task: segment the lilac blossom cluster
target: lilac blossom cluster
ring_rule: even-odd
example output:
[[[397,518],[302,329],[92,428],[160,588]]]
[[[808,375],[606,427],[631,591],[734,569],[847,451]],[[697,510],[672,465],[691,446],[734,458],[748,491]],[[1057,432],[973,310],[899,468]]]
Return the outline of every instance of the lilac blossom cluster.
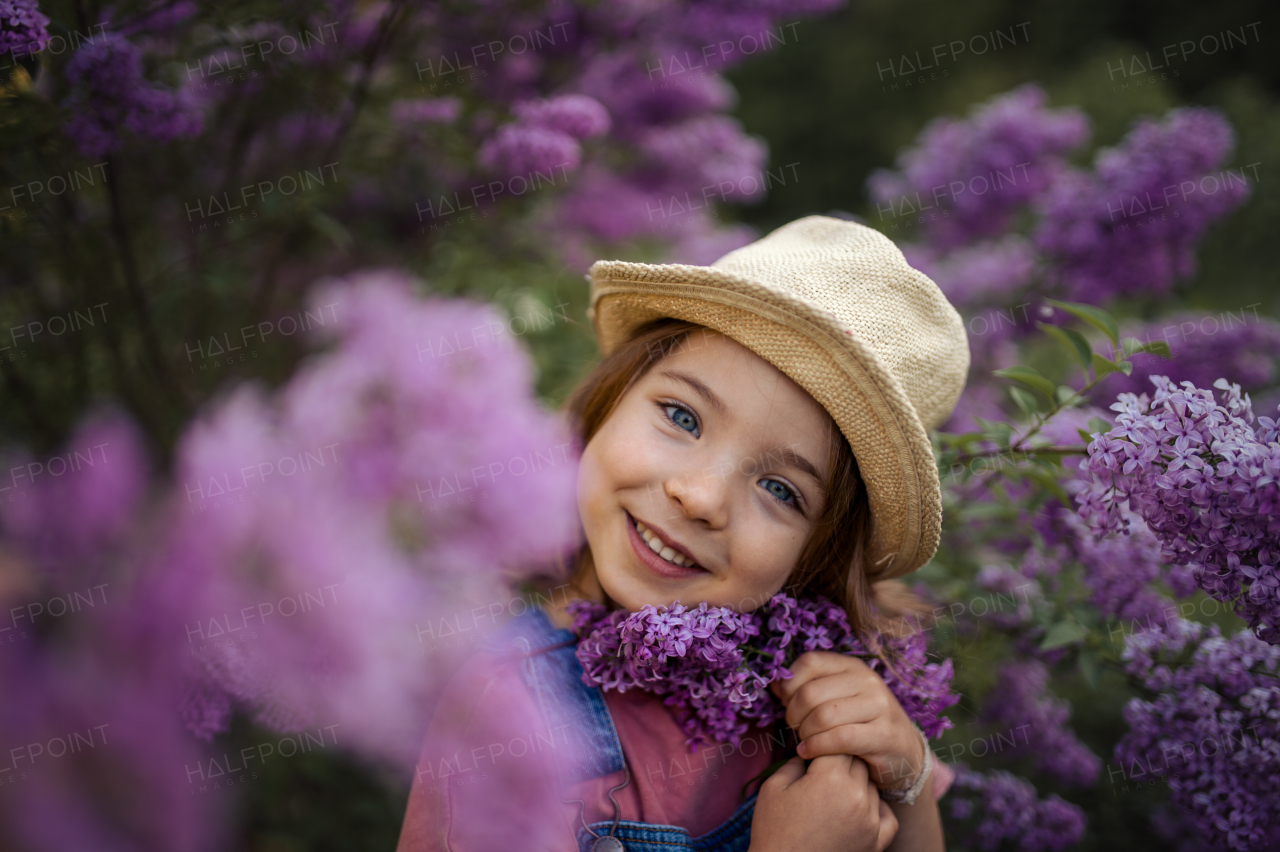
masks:
[[[1055,278],[1070,298],[1096,304],[1115,294],[1165,292],[1176,278],[1189,276],[1194,270],[1194,248],[1210,224],[1240,204],[1250,193],[1244,178],[1232,179],[1219,172],[1234,148],[1234,133],[1225,119],[1215,111],[1200,107],[1173,110],[1162,120],[1142,119],[1116,147],[1099,150],[1092,171],[1073,170],[1061,176],[1038,202],[1039,222],[1035,235],[1039,249],[1052,261]]]
[[[783,718],[784,707],[768,690],[770,683],[793,676],[788,668],[802,653],[818,650],[835,651],[861,657],[880,675],[911,718],[931,738],[952,725],[940,713],[960,699],[950,692],[951,660],[931,664],[926,657],[927,636],[920,632],[903,639],[884,638],[883,643],[891,664],[869,650],[851,631],[845,611],[823,597],[795,599],[780,592],[758,611],[743,613],[703,602],[693,609],[676,602],[669,607],[644,606],[639,612],[610,611],[602,604],[580,600],[569,604],[580,640],[576,653],[584,668],[584,682],[620,692],[637,687],[666,697],[694,749],[711,741],[736,743],[749,731],[749,720],[765,727]]]
[[[978,772],[961,763],[954,766],[956,777],[948,793],[949,836],[964,846],[988,852],[1004,848],[1015,848],[1023,852],[1055,852],[1079,842],[1084,834],[1085,816],[1080,808],[1056,795],[1041,800],[1037,798],[1035,788],[1027,781],[1004,771]]]
[[[519,102],[512,108],[518,120],[503,126],[482,145],[479,154],[480,164],[505,178],[517,175],[526,176],[536,172],[546,172],[554,177],[557,169],[576,171],[582,159],[580,140],[603,135],[609,128],[609,115],[602,105],[590,97],[573,94],[550,99]]]
[[[47,27],[51,19],[41,13],[35,0],[0,0],[0,56],[10,52],[17,56],[34,53],[44,50],[50,39]]]
[[[1190,566],[1195,582],[1215,599],[1231,603],[1263,640],[1280,644],[1280,431],[1274,418],[1253,416],[1248,396],[1221,378],[1214,385],[1223,392],[1220,404],[1212,392],[1183,381],[1181,389],[1165,376],[1151,376],[1155,395],[1122,394],[1112,408],[1118,412],[1114,428],[1091,441],[1082,469],[1091,479],[1076,497],[1079,512],[1096,535],[1130,528],[1132,519],[1122,510],[1126,506],[1146,523],[1161,544],[1161,556],[1167,563]]]
[[[99,158],[117,150],[123,130],[160,143],[199,134],[203,126],[203,117],[193,103],[182,94],[148,81],[143,74],[143,57],[138,47],[118,34],[108,33],[79,49],[67,64],[66,75],[73,88],[63,104],[70,115],[64,130],[85,158]]]
[[[1273,822],[1280,804],[1280,647],[1264,643],[1246,629],[1227,639],[1216,626],[1176,620],[1160,628],[1131,636],[1123,656],[1127,671],[1147,690],[1150,697],[1132,699],[1124,712],[1129,728],[1114,753],[1127,779],[1137,781],[1156,776],[1168,783],[1171,805],[1208,848],[1246,852],[1275,849],[1280,842],[1280,827]]]
[[[1028,724],[1031,730],[1022,742],[1016,742],[1009,755],[1027,754],[1034,755],[1037,768],[1063,784],[1073,786],[1089,786],[1095,782],[1101,767],[1101,761],[1090,749],[1078,740],[1067,724],[1071,714],[1070,704],[1047,693],[1049,674],[1047,667],[1037,659],[1028,659],[1006,664],[1000,671],[995,689],[985,702],[983,715],[984,721],[1014,729]]]
[[[923,131],[913,147],[898,155],[897,171],[877,171],[869,180],[870,193],[877,202],[914,204],[940,207],[947,215],[930,218],[925,224],[930,244],[947,251],[978,239],[998,235],[1010,226],[1014,213],[1048,188],[1064,168],[1063,157],[1087,138],[1089,130],[1086,116],[1076,108],[1047,109],[1045,92],[1035,84],[1026,84],[976,107],[967,119],[944,117],[933,120]]]
[[[460,356],[451,346],[457,329],[501,327],[493,309],[461,300],[418,299],[413,280],[402,274],[368,273],[326,283],[313,294],[313,313],[329,310],[337,318],[320,331],[332,348],[306,364],[276,395],[246,386],[189,426],[177,449],[176,474],[185,487],[171,532],[146,587],[150,612],[163,613],[171,641],[191,646],[183,712],[190,728],[205,739],[224,731],[234,708],[275,730],[295,730],[310,723],[341,721],[351,748],[403,765],[411,765],[421,741],[421,708],[450,668],[453,654],[413,642],[418,626],[467,609],[466,602],[507,599],[510,574],[553,558],[573,544],[576,453],[564,422],[542,410],[532,395],[532,366],[513,336],[496,336]],[[253,633],[253,642],[237,641],[232,628]],[[300,605],[275,606],[287,595],[302,599]],[[494,399],[503,400],[503,417],[492,417]],[[263,602],[296,616],[271,615]]]
[[[475,122],[464,131],[482,169],[496,175],[516,175],[563,165],[572,178],[537,222],[568,262],[586,268],[603,242],[642,241],[663,244],[671,261],[705,263],[755,238],[746,226],[720,227],[712,211],[720,204],[758,200],[765,193],[766,146],[727,114],[737,96],[721,73],[755,53],[791,43],[794,16],[827,13],[844,0],[809,0],[799,3],[774,0],[746,5],[725,0],[661,1],[641,8],[630,4],[600,4],[580,11],[558,3],[524,7],[490,16],[434,11],[428,15],[428,33],[415,54],[432,58],[420,78],[434,94],[463,94],[463,80],[480,96]],[[466,189],[476,180],[463,165],[429,163],[447,187]],[[536,34],[541,49],[473,55],[475,45],[499,45]]]
[[[1228,376],[1243,389],[1250,392],[1271,388],[1280,382],[1280,323],[1258,315],[1241,310],[1237,313],[1213,314],[1176,313],[1151,323],[1124,330],[1124,336],[1143,341],[1164,339],[1169,345],[1171,358],[1165,359],[1151,353],[1139,353],[1130,358],[1134,368],[1129,376],[1119,372],[1108,375],[1097,387],[1095,393],[1098,398],[1114,398],[1121,393],[1141,393],[1150,386],[1149,375],[1163,374],[1176,382],[1189,381],[1197,387],[1211,387],[1218,377]]]
[[[1128,534],[1095,535],[1085,520],[1067,507],[1060,506],[1049,511],[1037,526],[1051,543],[1040,566],[1056,561],[1056,568],[1073,561],[1081,566],[1089,601],[1102,616],[1121,620],[1139,628],[1166,622],[1174,608],[1166,589],[1179,599],[1190,596],[1197,588],[1187,566],[1166,564],[1161,558],[1161,542],[1132,510],[1124,506],[1118,507],[1122,517],[1129,521]],[[1077,492],[1088,486],[1084,481],[1074,480],[1068,484]]]

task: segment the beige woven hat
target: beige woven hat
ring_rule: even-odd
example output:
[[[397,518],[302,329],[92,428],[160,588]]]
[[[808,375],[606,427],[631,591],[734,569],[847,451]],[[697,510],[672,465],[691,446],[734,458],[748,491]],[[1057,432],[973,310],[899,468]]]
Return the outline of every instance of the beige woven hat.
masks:
[[[809,216],[781,227],[760,240],[725,255],[710,266],[599,261],[591,266],[591,317],[602,353],[608,354],[648,321],[668,317],[699,323],[732,338],[781,370],[824,406],[849,441],[868,491],[873,525],[871,562],[874,580],[904,575],[927,563],[936,551],[942,527],[939,473],[926,430],[938,427],[951,414],[966,380],[970,357],[962,319],[931,279],[909,266],[894,243],[872,228],[826,216]]]

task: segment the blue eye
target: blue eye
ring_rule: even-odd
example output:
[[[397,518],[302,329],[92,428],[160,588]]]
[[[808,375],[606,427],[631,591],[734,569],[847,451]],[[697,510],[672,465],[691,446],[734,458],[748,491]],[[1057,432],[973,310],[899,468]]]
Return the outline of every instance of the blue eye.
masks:
[[[670,404],[662,404],[661,407],[669,420],[680,429],[696,435],[698,430],[698,421],[691,411],[681,406]]]
[[[777,480],[769,479],[762,479],[758,481],[770,495],[787,505],[798,509],[796,502],[796,495],[787,485]]]

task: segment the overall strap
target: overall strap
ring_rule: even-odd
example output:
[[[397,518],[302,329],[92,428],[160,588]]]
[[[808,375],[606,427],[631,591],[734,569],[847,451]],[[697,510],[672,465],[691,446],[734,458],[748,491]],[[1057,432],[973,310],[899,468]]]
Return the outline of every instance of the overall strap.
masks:
[[[576,636],[569,630],[555,627],[542,609],[532,607],[510,622],[486,643],[493,650],[506,655],[516,662],[526,685],[554,742],[567,745],[556,761],[560,784],[567,786],[622,771],[625,765],[620,741],[600,689],[583,682],[583,669],[575,654]]]

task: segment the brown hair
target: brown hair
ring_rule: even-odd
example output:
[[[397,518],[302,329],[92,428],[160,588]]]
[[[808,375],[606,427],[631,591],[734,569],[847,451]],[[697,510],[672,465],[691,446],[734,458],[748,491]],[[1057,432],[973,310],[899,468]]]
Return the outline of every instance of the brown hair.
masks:
[[[877,634],[904,635],[917,629],[929,607],[895,580],[876,581],[866,565],[871,533],[871,520],[866,489],[849,443],[833,422],[831,432],[833,462],[827,476],[825,504],[785,588],[791,595],[820,594],[840,604],[848,614],[851,627],[874,648]],[[659,319],[643,326],[590,372],[566,402],[573,429],[584,448],[611,414],[625,393],[661,359],[671,354],[695,332],[707,330],[702,326],[682,320]],[[573,580],[578,581],[591,562],[590,548],[584,544],[573,563]]]

